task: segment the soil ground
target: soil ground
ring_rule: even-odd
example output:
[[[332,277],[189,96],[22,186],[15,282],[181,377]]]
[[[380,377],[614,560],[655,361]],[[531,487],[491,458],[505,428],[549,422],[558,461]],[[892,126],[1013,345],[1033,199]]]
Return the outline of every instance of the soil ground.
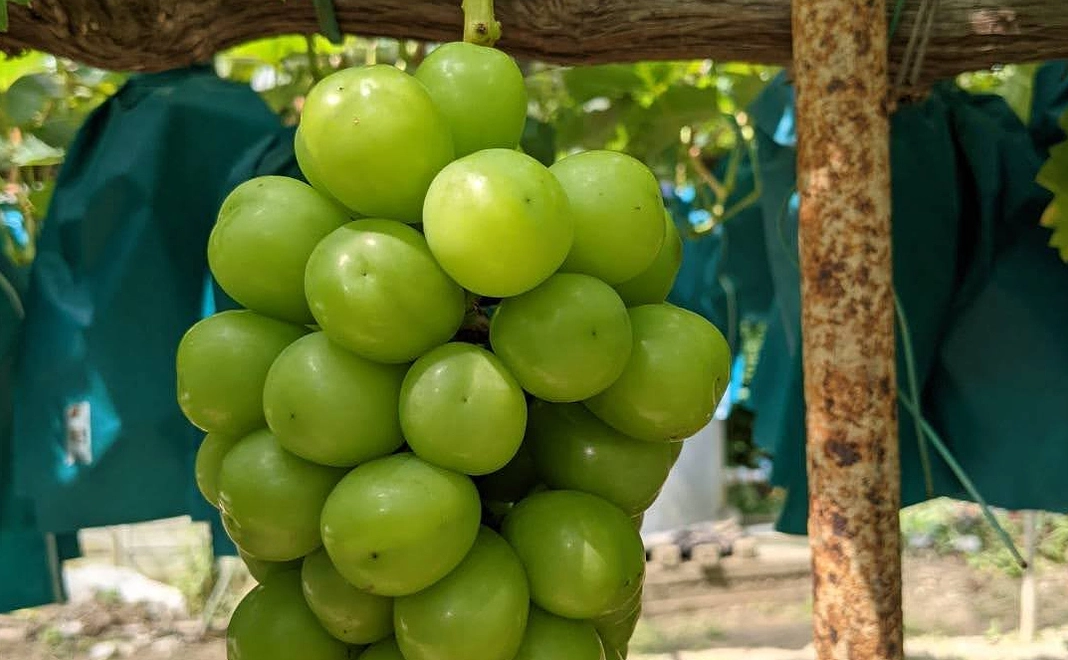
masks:
[[[629,656],[635,660],[811,660],[809,577],[800,569],[803,550],[788,546],[763,548],[756,559],[728,558],[713,570],[705,569],[703,580],[690,580],[679,566],[675,575],[650,573],[648,615],[639,623]],[[1016,638],[1019,580],[975,570],[959,558],[910,556],[905,559],[904,576],[907,652],[912,660],[1068,660],[1068,572],[1062,568],[1045,570],[1038,577],[1040,633],[1036,641],[1025,643]],[[225,660],[224,616],[204,634],[195,621],[168,618],[141,607],[104,599],[82,603],[51,606],[0,616],[0,660],[106,660],[110,658],[133,658],[137,660]],[[234,586],[235,593],[249,587],[243,575]]]

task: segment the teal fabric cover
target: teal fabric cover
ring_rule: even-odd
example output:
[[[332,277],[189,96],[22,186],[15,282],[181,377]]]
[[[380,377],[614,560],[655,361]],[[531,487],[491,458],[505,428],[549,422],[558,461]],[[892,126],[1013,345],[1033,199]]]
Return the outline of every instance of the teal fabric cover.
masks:
[[[64,596],[58,573],[54,568],[62,560],[79,556],[79,551],[76,534],[55,535],[50,543],[47,534],[37,527],[32,502],[15,494],[14,487],[14,468],[11,439],[11,427],[13,407],[13,373],[24,316],[23,299],[28,281],[28,269],[11,263],[5,256],[0,255],[0,612],[47,603]]]
[[[58,179],[32,269],[22,275],[25,313],[18,350],[4,352],[7,371],[0,380],[0,394],[13,401],[13,432],[0,435],[5,509],[0,522],[0,567],[43,560],[41,548],[27,541],[6,543],[9,528],[29,528],[34,539],[46,532],[71,533],[85,527],[130,523],[186,514],[212,523],[217,554],[235,553],[213,510],[197,493],[192,466],[202,435],[184,419],[176,403],[174,363],[178,339],[195,321],[216,310],[235,306],[211,280],[206,261],[206,241],[223,198],[239,182],[263,172],[299,176],[292,150],[293,129],[281,126],[278,118],[248,86],[222,80],[208,67],[198,67],[135,77],[91,115],[72,144]],[[91,406],[92,460],[86,463],[67,461],[64,407],[80,400]],[[0,611],[50,601],[53,593],[32,585],[36,576],[13,580],[0,575]],[[0,317],[0,336],[12,326]],[[6,515],[13,505],[21,515]]]
[[[1056,485],[1068,459],[1068,427],[1061,423],[1068,384],[1068,344],[1061,339],[1068,320],[1068,268],[1047,245],[1048,233],[1037,222],[1051,196],[1033,181],[1049,146],[1062,139],[1056,121],[1068,103],[1068,85],[1061,62],[1042,67],[1036,80],[1034,108],[1030,126],[1022,123],[1000,97],[970,95],[949,84],[939,85],[925,101],[900,108],[892,118],[891,155],[895,286],[909,323],[924,414],[932,422],[991,504],[1011,509],[1068,510],[1068,487]],[[797,208],[792,89],[780,77],[773,81],[749,110],[758,128],[758,170],[764,188],[759,205],[727,222],[719,234],[726,236],[759,215],[764,236],[728,243],[734,262],[718,257],[724,246],[688,245],[673,299],[721,324],[729,319],[724,307],[708,303],[731,295],[722,282],[762,280],[752,272],[756,263],[773,283],[772,298],[737,299],[732,315],[762,317],[768,321],[767,336],[745,406],[755,413],[754,439],[773,455],[772,481],[789,491],[779,530],[805,534],[808,496],[804,454],[805,437],[800,338],[800,293],[797,263]],[[930,494],[966,498],[961,485],[932,450],[934,493],[927,493],[913,419],[900,408],[903,504],[923,502]],[[904,352],[898,339],[899,388],[907,388]]]

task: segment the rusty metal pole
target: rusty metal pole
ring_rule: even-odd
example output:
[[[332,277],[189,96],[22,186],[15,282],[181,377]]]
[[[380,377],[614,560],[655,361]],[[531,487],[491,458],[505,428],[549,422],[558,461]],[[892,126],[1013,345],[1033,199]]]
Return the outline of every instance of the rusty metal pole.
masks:
[[[820,660],[900,660],[903,656],[900,535],[899,531],[900,477],[897,424],[890,215],[887,25],[885,0],[794,0],[792,16],[798,140],[799,234],[802,293],[802,325],[810,497],[809,532],[813,558],[815,648]]]

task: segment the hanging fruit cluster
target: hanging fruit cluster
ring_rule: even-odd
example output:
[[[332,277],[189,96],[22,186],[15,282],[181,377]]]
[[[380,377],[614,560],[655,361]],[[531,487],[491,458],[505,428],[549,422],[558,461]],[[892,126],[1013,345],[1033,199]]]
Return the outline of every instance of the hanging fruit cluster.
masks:
[[[701,317],[663,302],[681,265],[681,242],[650,170],[629,155],[605,151],[578,153],[547,167],[517,149],[526,113],[525,81],[512,59],[495,48],[456,42],[435,49],[412,75],[384,65],[346,69],[323,79],[308,95],[294,147],[309,184],[283,177],[256,177],[233,190],[222,206],[207,251],[216,282],[245,309],[220,312],[192,326],[180,343],[177,360],[179,403],[188,419],[207,434],[197,459],[197,481],[260,584],[237,606],[228,631],[229,660],[591,660],[623,658],[640,610],[645,561],[639,530],[642,513],[656,497],[685,440],[708,423],[729,379],[729,349],[718,330]]]

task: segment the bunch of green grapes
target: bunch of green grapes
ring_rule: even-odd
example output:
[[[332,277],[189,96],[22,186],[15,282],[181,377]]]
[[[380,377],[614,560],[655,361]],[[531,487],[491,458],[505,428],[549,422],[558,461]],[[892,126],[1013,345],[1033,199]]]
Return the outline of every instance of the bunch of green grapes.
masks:
[[[594,151],[570,155],[548,168],[518,149],[527,106],[523,77],[512,59],[494,48],[451,42],[432,52],[413,75],[383,64],[342,70],[322,80],[308,95],[294,147],[309,184],[288,177],[259,177],[237,186],[223,203],[208,246],[209,265],[220,286],[244,308],[208,316],[188,330],[177,351],[179,404],[190,422],[207,433],[197,458],[197,481],[259,583],[237,607],[228,629],[229,660],[593,660],[623,658],[640,611],[645,559],[639,529],[643,511],[655,500],[685,440],[708,423],[729,379],[729,349],[720,332],[703,318],[664,302],[681,263],[681,239],[663,206],[657,181],[645,165],[622,153]]]

